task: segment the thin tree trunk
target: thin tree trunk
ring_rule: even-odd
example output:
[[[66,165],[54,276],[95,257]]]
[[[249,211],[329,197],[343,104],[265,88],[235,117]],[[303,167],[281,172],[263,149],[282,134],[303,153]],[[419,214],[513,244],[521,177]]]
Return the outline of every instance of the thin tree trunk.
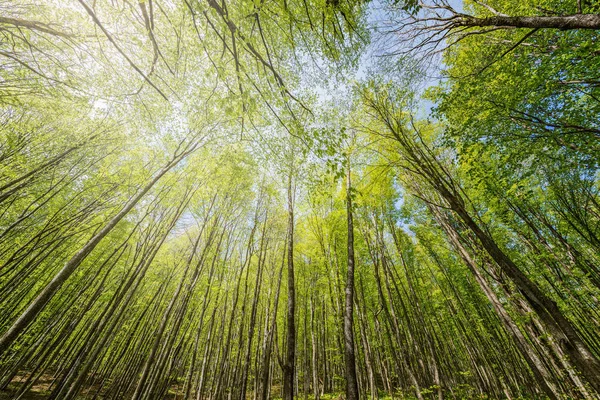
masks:
[[[354,276],[355,270],[354,237],[354,232],[352,202],[352,191],[350,167],[348,162],[346,197],[347,219],[347,256],[348,260],[345,294],[344,323],[344,342],[346,382],[346,400],[359,400],[359,393],[356,372],[356,361],[354,345],[354,318],[353,314],[354,304]]]
[[[286,354],[282,370],[283,374],[283,400],[293,400],[294,394],[295,364],[296,337],[295,322],[295,287],[294,264],[294,250],[293,246],[294,238],[294,222],[293,199],[292,176],[292,171],[291,169],[288,178],[288,233],[287,256],[288,293],[287,316]]]

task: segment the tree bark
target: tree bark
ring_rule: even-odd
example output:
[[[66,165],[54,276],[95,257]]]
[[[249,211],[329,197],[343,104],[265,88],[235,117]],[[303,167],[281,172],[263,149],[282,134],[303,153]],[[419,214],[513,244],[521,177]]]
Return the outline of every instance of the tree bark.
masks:
[[[283,400],[293,400],[294,394],[295,356],[295,341],[296,337],[295,326],[295,290],[293,250],[294,234],[294,217],[293,204],[292,181],[292,172],[291,170],[288,179],[288,243],[287,247],[288,297],[287,330],[286,341],[287,345],[286,350],[286,356],[283,367]]]
[[[456,21],[451,24],[455,27],[508,27],[521,28],[544,29],[551,29],[570,30],[579,29],[596,30],[600,29],[600,14],[578,14],[562,16],[513,16],[499,15],[483,18],[474,17],[469,15],[461,14],[455,15]]]
[[[347,179],[347,192],[346,196],[347,216],[347,225],[348,235],[347,248],[348,262],[345,293],[344,324],[344,344],[345,358],[346,380],[346,400],[359,400],[359,395],[356,371],[356,360],[354,347],[353,314],[354,286],[355,261],[354,246],[354,230],[352,208],[352,191],[350,169],[348,164]]]

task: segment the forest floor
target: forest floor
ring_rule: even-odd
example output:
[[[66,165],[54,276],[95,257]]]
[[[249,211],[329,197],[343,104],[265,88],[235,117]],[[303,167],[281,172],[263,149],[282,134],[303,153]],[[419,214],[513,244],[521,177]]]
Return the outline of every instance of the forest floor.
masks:
[[[48,395],[46,392],[44,392],[28,391],[24,396],[19,399],[24,400],[39,400],[46,399]],[[14,392],[10,391],[3,390],[1,391],[0,392],[0,400],[10,400],[14,398]]]
[[[43,399],[47,398],[48,394],[47,388],[48,389],[52,381],[53,377],[50,375],[43,375],[33,387],[19,399],[24,400],[36,400]],[[20,376],[17,376],[9,386],[7,390],[0,390],[0,400],[9,400],[14,398],[16,391],[14,384],[19,382]],[[25,377],[21,378],[25,380]]]
[[[46,399],[50,392],[50,387],[54,377],[51,375],[43,375],[34,386],[23,395],[19,400],[39,400]],[[0,390],[0,400],[10,400],[14,399],[17,392],[18,383],[20,383],[18,375],[14,381],[10,384],[8,388],[4,390]],[[90,393],[89,396],[84,393],[76,397],[79,399],[87,399],[92,398],[94,393]],[[170,392],[162,400],[170,400],[175,398],[175,394]],[[174,386],[172,389],[181,389]],[[24,376],[22,379],[26,379]]]
[[[19,400],[42,400],[47,398],[49,393],[44,390],[34,390],[32,389],[23,395]],[[9,390],[0,390],[0,400],[13,400],[16,393],[17,392]],[[169,393],[163,400],[169,400],[175,397]],[[82,397],[78,397],[78,399],[86,399],[85,395]]]

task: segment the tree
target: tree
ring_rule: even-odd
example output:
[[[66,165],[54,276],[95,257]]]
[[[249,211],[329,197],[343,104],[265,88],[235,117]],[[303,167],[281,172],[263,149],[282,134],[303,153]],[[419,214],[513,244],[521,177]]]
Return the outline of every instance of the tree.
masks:
[[[575,324],[567,318],[559,308],[556,301],[547,296],[531,278],[524,274],[515,263],[498,245],[492,236],[476,222],[467,209],[468,199],[466,201],[458,182],[436,157],[433,152],[424,142],[421,133],[412,121],[407,129],[405,118],[393,102],[394,98],[384,94],[374,94],[366,90],[363,95],[365,102],[392,137],[398,144],[403,157],[404,167],[414,179],[420,176],[437,194],[467,227],[498,266],[512,281],[518,288],[549,331],[559,336],[563,349],[591,385],[597,390],[600,383],[598,372],[599,362],[593,351],[580,335]],[[415,191],[419,193],[418,182]],[[433,204],[437,204],[434,199]]]
[[[349,400],[358,400],[359,396],[358,386],[356,372],[356,364],[354,334],[354,296],[355,264],[354,241],[354,230],[352,200],[353,192],[351,181],[350,156],[348,156],[346,178],[346,205],[348,238],[347,247],[347,272],[345,292],[344,321],[344,342],[346,373],[346,398]]]

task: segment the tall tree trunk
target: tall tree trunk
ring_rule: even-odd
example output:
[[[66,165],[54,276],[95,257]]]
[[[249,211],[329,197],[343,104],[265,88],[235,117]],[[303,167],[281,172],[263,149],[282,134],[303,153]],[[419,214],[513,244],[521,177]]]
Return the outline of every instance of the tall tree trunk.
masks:
[[[344,345],[345,359],[346,381],[346,400],[359,400],[359,395],[356,371],[356,361],[354,345],[353,316],[354,286],[355,259],[354,248],[354,232],[352,204],[352,192],[350,166],[348,161],[346,202],[347,212],[347,234],[348,238],[347,245],[347,255],[348,261],[345,294],[344,323]]]
[[[320,391],[318,377],[318,347],[315,322],[315,311],[314,296],[310,296],[310,311],[311,333],[312,363],[312,376],[313,394],[315,400],[319,400],[320,396]]]
[[[292,169],[288,177],[288,243],[287,247],[288,297],[286,348],[286,355],[283,367],[283,400],[293,400],[294,394],[295,356],[296,339],[295,324],[295,289],[293,241],[294,243],[294,222],[293,199],[292,176]]]

